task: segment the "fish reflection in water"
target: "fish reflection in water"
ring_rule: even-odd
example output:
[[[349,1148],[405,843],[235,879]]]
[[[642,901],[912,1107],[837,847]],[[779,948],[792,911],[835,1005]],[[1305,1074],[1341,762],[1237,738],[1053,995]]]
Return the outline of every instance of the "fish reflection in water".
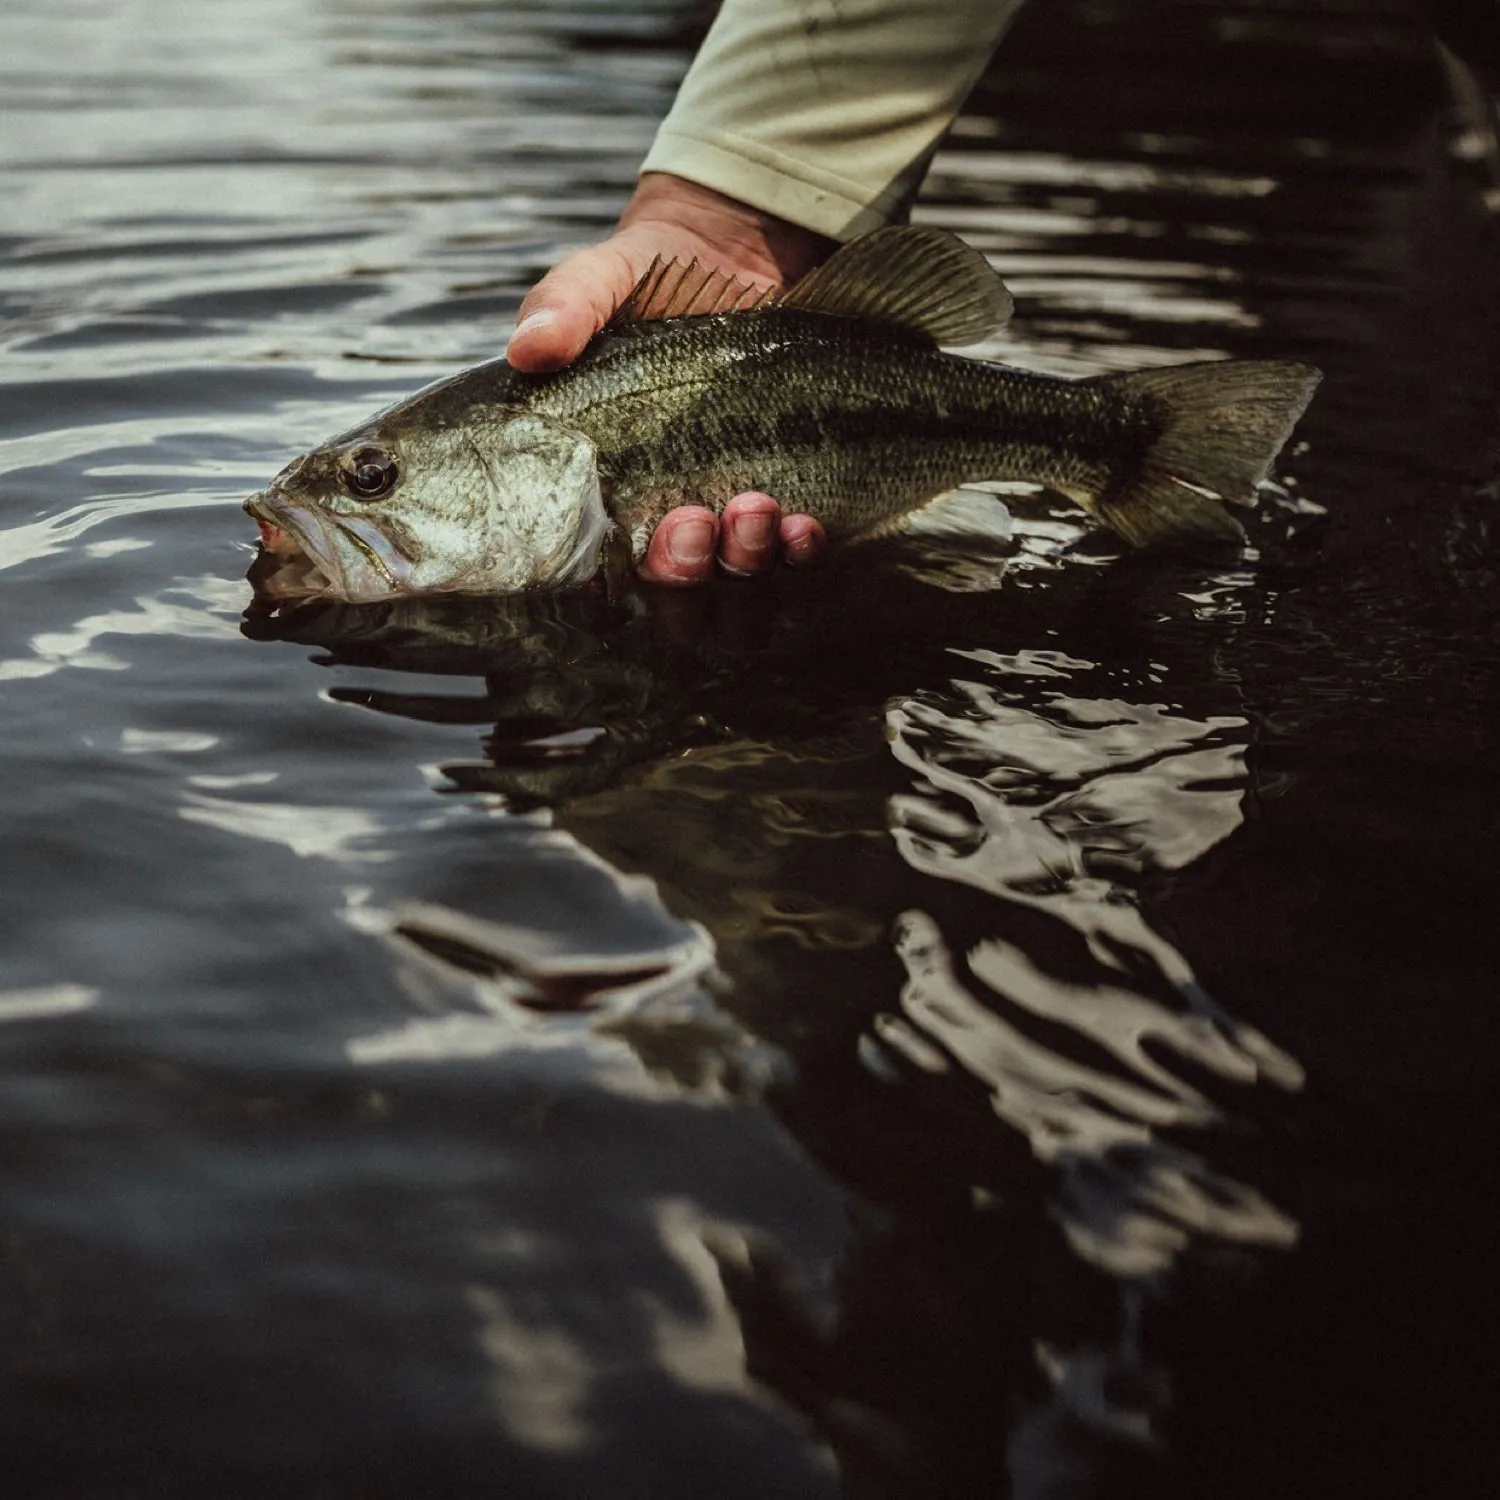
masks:
[[[330,662],[484,679],[479,696],[338,687],[340,699],[383,713],[492,727],[484,758],[444,768],[452,785],[518,810],[545,808],[551,835],[609,874],[620,901],[657,906],[656,944],[601,955],[412,893],[383,923],[429,1015],[354,1045],[360,1061],[504,1050],[564,1030],[580,1045],[624,1042],[657,1077],[766,1105],[858,1203],[827,1312],[775,1246],[722,1225],[703,1231],[741,1325],[749,1373],[812,1421],[836,1451],[850,1487],[877,1493],[968,1493],[933,1477],[1007,1471],[1015,1496],[1068,1493],[1157,1453],[1177,1397],[1172,1370],[1150,1353],[1152,1317],[1172,1304],[1180,1267],[1203,1256],[1280,1254],[1298,1241],[1297,1221],[1255,1180],[1252,1121],[1304,1081],[1293,1057],[1217,1005],[1141,907],[1143,890],[1192,866],[1240,826],[1248,723],[1236,713],[1195,714],[1163,706],[1166,685],[1121,697],[1109,673],[1064,650],[995,649],[998,592],[936,594],[908,558],[857,595],[829,578],[718,592],[731,628],[694,635],[643,595],[427,601],[258,613],[247,631],[322,645]],[[883,653],[882,635],[926,615],[931,636]],[[455,1029],[452,996],[464,990],[489,1042]]]

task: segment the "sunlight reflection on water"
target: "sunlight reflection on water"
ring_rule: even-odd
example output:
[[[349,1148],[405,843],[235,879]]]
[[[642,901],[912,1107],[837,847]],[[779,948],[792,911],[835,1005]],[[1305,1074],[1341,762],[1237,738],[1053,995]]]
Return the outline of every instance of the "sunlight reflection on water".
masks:
[[[1038,1157],[1061,1168],[1060,1210],[1076,1248],[1118,1276],[1163,1271],[1192,1232],[1284,1245],[1295,1241],[1295,1225],[1252,1191],[1215,1176],[1205,1163],[1154,1143],[1156,1127],[1221,1125],[1222,1109],[1170,1071],[1170,1055],[1230,1083],[1298,1089],[1304,1080],[1298,1064],[1268,1040],[1216,1009],[1181,954],[1145,922],[1131,891],[1142,874],[1187,866],[1237,829],[1245,781],[1238,717],[1195,721],[1150,705],[1077,698],[1050,686],[1040,707],[1022,683],[1066,678],[1091,664],[1053,655],[987,659],[996,671],[988,680],[955,682],[947,703],[934,695],[892,708],[886,722],[894,755],[921,776],[912,792],[892,800],[893,831],[905,859],[926,874],[970,884],[1059,917],[1079,934],[1102,971],[1081,984],[1051,974],[1012,942],[992,938],[968,949],[964,972],[982,988],[972,994],[938,928],[921,912],[906,913],[897,943],[909,973],[902,1009],[921,1035],[987,1084],[997,1113],[1025,1133]],[[1111,1058],[1119,1074],[1070,1061],[1024,1035],[1023,1012],[1071,1028]],[[1068,1184],[1095,1178],[1114,1156],[1111,1188],[1101,1199]],[[881,1040],[899,1045],[900,1027],[888,1027]]]

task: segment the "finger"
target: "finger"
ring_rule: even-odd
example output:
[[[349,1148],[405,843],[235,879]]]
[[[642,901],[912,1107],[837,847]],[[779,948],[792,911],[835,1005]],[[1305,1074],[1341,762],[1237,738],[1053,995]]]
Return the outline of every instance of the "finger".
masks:
[[[516,369],[536,374],[561,368],[572,362],[628,293],[635,282],[628,261],[607,244],[580,251],[564,259],[541,279],[524,300],[518,314],[518,323],[507,348],[507,357]]]
[[[790,566],[808,566],[821,560],[827,547],[826,534],[822,525],[812,517],[805,515],[793,515],[785,518],[780,525],[780,539],[785,559]]]
[[[648,582],[680,586],[706,582],[712,575],[719,525],[718,517],[705,507],[692,506],[679,508],[669,513],[656,527],[638,572]]]
[[[720,563],[730,573],[747,576],[766,571],[774,565],[776,559],[778,530],[781,518],[780,505],[769,496],[760,492],[747,492],[729,500],[723,515],[719,554]]]

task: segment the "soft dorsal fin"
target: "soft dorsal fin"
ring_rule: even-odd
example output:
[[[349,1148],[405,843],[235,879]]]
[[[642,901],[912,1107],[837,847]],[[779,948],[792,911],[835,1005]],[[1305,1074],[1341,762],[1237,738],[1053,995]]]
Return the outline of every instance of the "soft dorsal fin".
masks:
[[[776,292],[736,279],[724,272],[701,266],[696,259],[685,265],[677,260],[665,261],[659,255],[606,325],[607,330],[638,322],[753,310],[775,302]]]
[[[837,316],[878,320],[924,336],[939,345],[971,345],[993,334],[1008,321],[1014,302],[1000,277],[980,252],[947,232],[930,226],[887,226],[846,244],[821,266],[809,273],[781,298],[780,305]]]

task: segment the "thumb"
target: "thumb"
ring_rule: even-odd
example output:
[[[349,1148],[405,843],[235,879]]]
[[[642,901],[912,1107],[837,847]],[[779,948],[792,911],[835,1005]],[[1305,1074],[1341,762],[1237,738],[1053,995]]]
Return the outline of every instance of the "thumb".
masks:
[[[516,369],[536,374],[558,369],[571,363],[632,289],[637,278],[627,257],[608,242],[576,252],[562,260],[531,290],[519,309],[517,326],[507,348],[507,358]]]

